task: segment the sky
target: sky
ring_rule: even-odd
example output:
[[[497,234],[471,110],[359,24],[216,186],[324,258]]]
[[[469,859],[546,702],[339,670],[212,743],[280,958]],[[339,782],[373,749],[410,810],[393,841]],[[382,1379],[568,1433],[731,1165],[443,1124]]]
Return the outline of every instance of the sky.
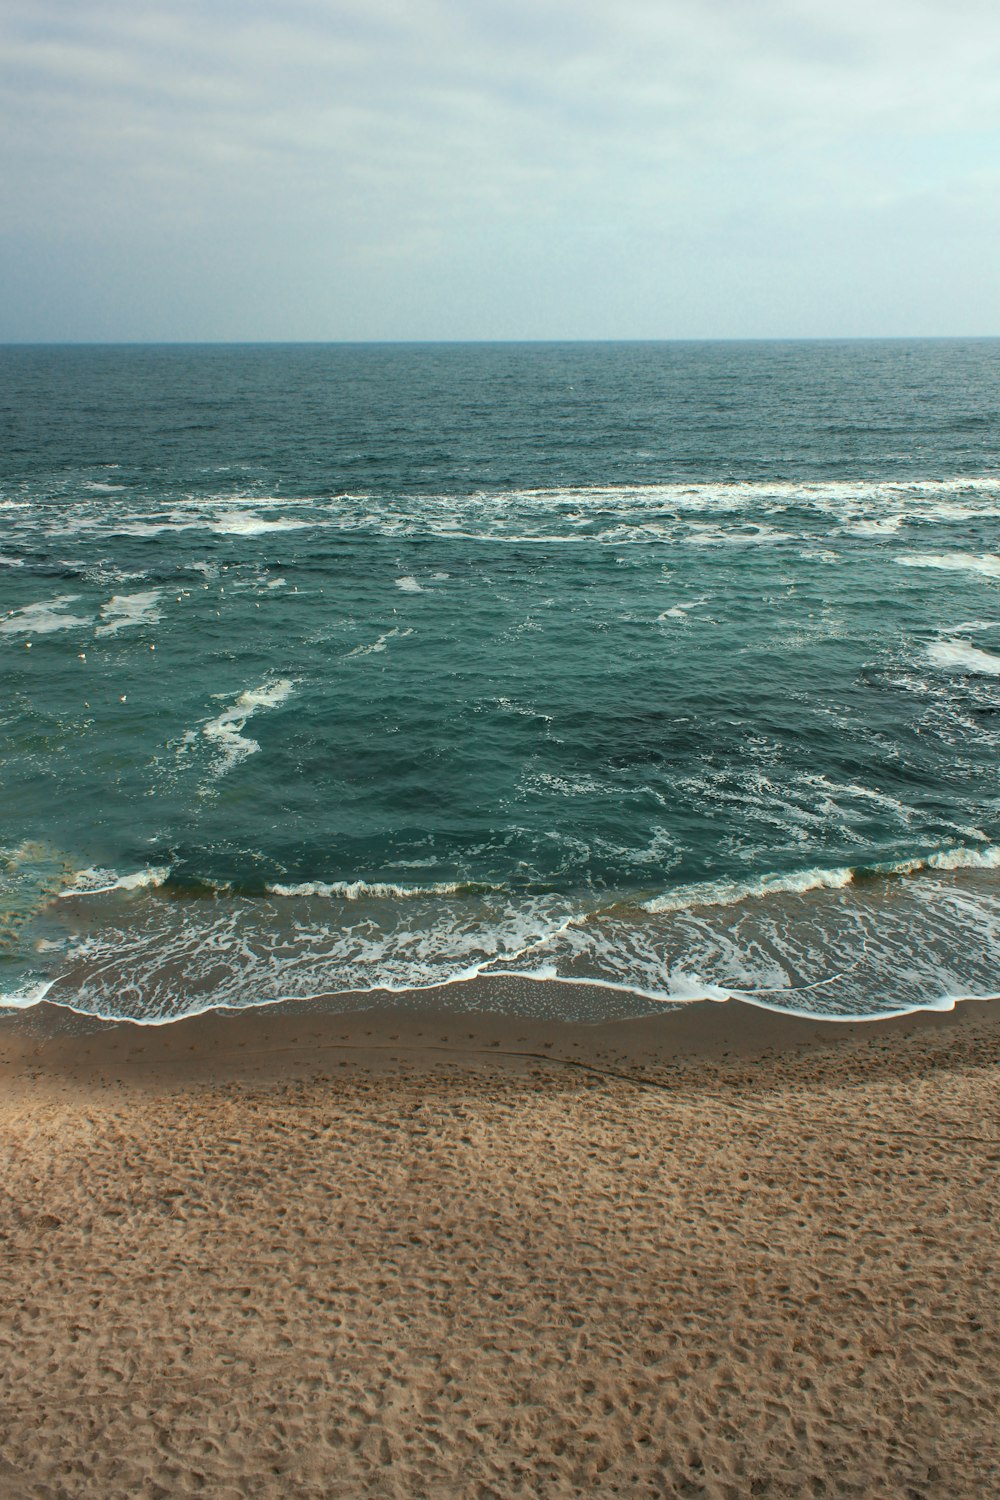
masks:
[[[1000,4],[992,0],[466,0],[26,0],[0,4],[0,341],[617,339],[1000,335]]]

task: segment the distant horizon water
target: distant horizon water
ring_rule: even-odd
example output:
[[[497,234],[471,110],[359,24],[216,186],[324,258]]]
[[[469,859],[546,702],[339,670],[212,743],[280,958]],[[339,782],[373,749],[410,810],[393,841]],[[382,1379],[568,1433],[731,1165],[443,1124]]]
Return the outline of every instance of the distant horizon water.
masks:
[[[668,346],[849,344],[868,345],[968,343],[1000,342],[1000,333],[950,334],[907,334],[781,334],[753,335],[596,337],[574,336],[555,338],[504,337],[316,338],[152,338],[0,339],[0,349],[192,349],[367,348],[371,347],[400,348],[488,347],[505,348]]]

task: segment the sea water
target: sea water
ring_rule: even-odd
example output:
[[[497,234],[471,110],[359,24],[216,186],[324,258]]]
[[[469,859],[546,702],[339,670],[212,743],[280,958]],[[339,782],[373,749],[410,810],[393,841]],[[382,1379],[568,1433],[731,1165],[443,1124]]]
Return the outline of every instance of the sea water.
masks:
[[[694,998],[738,995],[778,1009],[845,1017],[882,1014],[1000,992],[1000,341],[360,346],[9,347],[0,351],[0,992],[7,1009],[47,998],[89,1013],[158,1022],[199,1010],[322,995],[371,999],[501,975],[563,1012],[622,1014]]]

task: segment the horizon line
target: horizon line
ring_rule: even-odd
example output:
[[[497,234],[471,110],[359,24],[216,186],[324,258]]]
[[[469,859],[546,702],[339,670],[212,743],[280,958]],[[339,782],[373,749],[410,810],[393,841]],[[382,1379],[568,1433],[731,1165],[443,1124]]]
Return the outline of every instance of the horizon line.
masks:
[[[104,338],[0,339],[0,348],[169,348],[248,347],[403,347],[512,346],[705,344],[830,343],[893,343],[994,341],[1000,339],[1000,333],[988,334],[859,334],[739,335],[645,337],[560,337],[542,338],[520,337],[479,338],[233,338],[150,338],[146,339]]]

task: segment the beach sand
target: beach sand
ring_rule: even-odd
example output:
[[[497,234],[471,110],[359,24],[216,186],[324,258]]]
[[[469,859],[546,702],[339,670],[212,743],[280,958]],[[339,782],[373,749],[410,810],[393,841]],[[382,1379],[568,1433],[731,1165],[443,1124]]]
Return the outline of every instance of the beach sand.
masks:
[[[938,1014],[860,1026],[792,1020],[734,1004],[705,1004],[613,1026],[579,1026],[445,1012],[327,1014],[315,1006],[204,1017],[157,1029],[82,1022],[49,1005],[0,1022],[0,1496],[7,1497],[453,1496],[972,1497],[1000,1496],[1000,1287],[998,1227],[1000,1004],[975,1002]]]

